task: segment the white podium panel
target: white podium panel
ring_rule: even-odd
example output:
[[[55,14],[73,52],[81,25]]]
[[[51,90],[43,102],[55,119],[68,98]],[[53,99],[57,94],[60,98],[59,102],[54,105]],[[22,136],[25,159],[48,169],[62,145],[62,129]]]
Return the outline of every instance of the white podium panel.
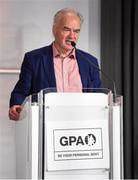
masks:
[[[25,104],[20,116],[20,120],[16,122],[16,146],[16,178],[19,179],[31,179],[35,180],[38,179],[38,136],[39,138],[38,134],[39,128],[38,130],[39,120],[39,109],[38,105],[36,106],[31,106],[30,102],[27,101]]]
[[[45,95],[45,173],[46,177],[49,179],[49,173],[50,171],[53,177],[54,177],[53,171],[64,171],[63,175],[66,171],[70,172],[68,178],[79,177],[73,174],[79,170],[78,174],[80,178],[79,172],[83,171],[83,176],[87,176],[87,178],[92,178],[93,175],[87,175],[88,171],[85,172],[85,170],[95,171],[94,179],[96,176],[96,170],[98,170],[97,177],[102,177],[104,174],[104,178],[108,178],[109,176],[110,159],[109,144],[109,118],[108,95],[99,93],[99,96],[92,95],[89,93],[84,94],[80,93],[61,93],[55,94],[57,93],[50,93]],[[59,176],[57,173],[55,176]]]

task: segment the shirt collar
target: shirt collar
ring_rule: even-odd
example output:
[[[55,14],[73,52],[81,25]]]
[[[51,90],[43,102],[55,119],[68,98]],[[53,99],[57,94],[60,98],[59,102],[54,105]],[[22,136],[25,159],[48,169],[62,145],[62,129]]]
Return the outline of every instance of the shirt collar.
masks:
[[[54,44],[55,43],[52,43],[53,53],[53,57],[55,58],[60,57],[58,58],[62,58],[64,57],[61,57],[60,53],[59,53]],[[69,57],[71,59],[76,59],[75,53],[75,49],[72,49],[74,50],[70,50],[72,51],[68,57],[68,55],[65,57],[64,58]]]

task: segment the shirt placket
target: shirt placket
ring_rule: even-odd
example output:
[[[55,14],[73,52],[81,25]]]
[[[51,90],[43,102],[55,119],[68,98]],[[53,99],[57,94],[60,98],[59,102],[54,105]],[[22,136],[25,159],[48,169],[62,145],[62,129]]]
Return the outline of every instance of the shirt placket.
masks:
[[[67,92],[68,88],[68,68],[70,67],[67,66],[68,60],[68,58],[64,58],[62,61],[62,80],[63,88],[63,92]]]

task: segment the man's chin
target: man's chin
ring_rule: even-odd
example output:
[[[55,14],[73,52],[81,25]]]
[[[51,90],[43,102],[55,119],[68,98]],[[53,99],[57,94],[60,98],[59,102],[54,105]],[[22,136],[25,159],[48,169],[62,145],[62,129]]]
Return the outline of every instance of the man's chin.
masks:
[[[63,52],[66,53],[70,52],[73,48],[73,46],[71,44],[69,45],[64,46],[64,48],[62,48]]]
[[[73,46],[70,44],[66,46],[67,51],[68,51],[72,50]]]

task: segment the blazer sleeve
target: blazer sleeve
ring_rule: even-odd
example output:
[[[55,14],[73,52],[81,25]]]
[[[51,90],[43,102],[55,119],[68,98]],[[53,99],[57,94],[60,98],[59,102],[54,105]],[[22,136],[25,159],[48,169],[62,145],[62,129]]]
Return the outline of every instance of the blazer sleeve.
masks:
[[[33,67],[27,53],[26,53],[24,57],[24,59],[21,67],[21,71],[19,77],[19,79],[16,84],[11,94],[10,101],[10,107],[14,105],[21,105],[25,99],[30,93],[31,89],[31,84],[33,71]]]

